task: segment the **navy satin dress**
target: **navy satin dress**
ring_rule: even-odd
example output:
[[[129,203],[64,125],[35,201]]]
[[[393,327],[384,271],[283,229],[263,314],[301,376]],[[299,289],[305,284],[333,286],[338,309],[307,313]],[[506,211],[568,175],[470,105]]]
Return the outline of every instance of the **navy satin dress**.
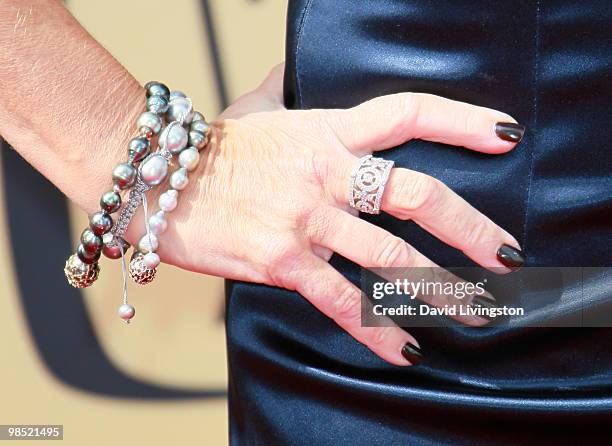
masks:
[[[440,179],[520,240],[530,266],[612,266],[612,150],[610,138],[612,7],[609,1],[548,0],[507,2],[456,0],[299,0],[289,3],[285,89],[286,106],[298,109],[348,107],[377,96],[404,91],[425,92],[506,111],[528,128],[523,141],[508,155],[493,156],[417,140],[382,154],[398,165],[423,172]],[[424,351],[425,359],[418,367],[402,368],[387,364],[351,338],[296,293],[265,286],[230,281],[227,288],[227,324],[230,390],[230,436],[233,444],[278,445],[368,445],[611,444],[612,436],[612,330],[604,328],[411,328]],[[440,242],[410,222],[401,222],[383,214],[367,219],[399,235],[442,266],[465,266],[473,264],[464,255]],[[360,268],[337,255],[330,262],[358,284]],[[612,295],[610,284],[601,284],[600,291]]]

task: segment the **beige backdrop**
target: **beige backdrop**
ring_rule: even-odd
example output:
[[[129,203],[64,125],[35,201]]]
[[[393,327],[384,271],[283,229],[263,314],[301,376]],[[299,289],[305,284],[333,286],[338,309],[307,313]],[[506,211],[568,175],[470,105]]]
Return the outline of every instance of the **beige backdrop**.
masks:
[[[139,445],[194,444],[221,445],[227,443],[226,400],[210,402],[137,402],[97,396],[72,389],[57,381],[44,367],[34,348],[19,304],[8,242],[2,199],[0,193],[0,349],[2,355],[0,371],[0,424],[64,424],[64,445]],[[120,267],[118,262],[103,261],[105,272],[95,286],[85,292],[86,304],[101,343],[114,364],[126,373],[148,382],[175,387],[226,387],[226,371],[224,329],[221,317],[223,302],[223,285],[220,279],[196,275],[162,265],[158,280],[148,288],[131,287],[130,295],[139,315],[133,324],[126,326],[115,316],[120,297]],[[143,83],[152,79],[162,80],[173,88],[189,92],[200,110],[213,117],[219,109],[199,0],[107,0],[100,2],[85,0],[68,0],[68,7],[86,29]],[[283,59],[286,4],[284,0],[210,0],[228,92],[231,99],[255,87],[271,67]],[[73,236],[75,240],[86,219],[78,209],[72,207]]]

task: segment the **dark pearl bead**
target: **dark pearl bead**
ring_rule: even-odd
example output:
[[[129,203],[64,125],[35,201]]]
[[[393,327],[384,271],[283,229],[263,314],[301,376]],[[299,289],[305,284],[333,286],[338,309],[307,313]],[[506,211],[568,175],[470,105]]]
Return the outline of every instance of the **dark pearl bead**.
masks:
[[[130,247],[130,244],[121,237],[113,237],[109,243],[104,243],[102,251],[105,256],[111,259],[117,259],[121,257],[122,250],[125,257],[127,251]]]
[[[77,255],[82,262],[86,264],[91,264],[95,263],[99,260],[101,252],[102,251],[99,251],[95,253],[90,253],[86,251],[83,245],[79,245],[77,249]]]
[[[116,212],[120,207],[122,203],[121,196],[117,192],[113,191],[108,191],[101,196],[100,203],[100,207],[106,212],[110,214]]]
[[[144,137],[137,137],[130,140],[128,147],[128,161],[131,163],[136,163],[142,160],[149,154],[150,150],[150,143],[148,139]]]
[[[167,86],[162,83],[155,81],[151,81],[144,85],[146,92],[147,98],[153,96],[162,96],[169,100],[170,92]]]
[[[204,134],[198,131],[193,130],[189,132],[189,136],[188,143],[189,145],[201,150],[205,147],[208,142],[208,137]]]
[[[103,244],[102,237],[96,235],[91,229],[87,228],[82,232],[80,240],[85,251],[89,254],[99,253],[101,251]]]
[[[114,168],[112,174],[113,183],[123,190],[128,188],[132,186],[136,180],[137,172],[136,168],[132,165],[128,163],[121,163]]]
[[[168,109],[169,103],[165,96],[153,95],[148,98],[146,106],[148,111],[155,113],[159,115],[163,115]]]
[[[107,213],[103,212],[98,212],[92,215],[91,215],[89,220],[91,229],[96,235],[101,236],[110,231],[111,227],[112,229],[113,222],[112,218]]]
[[[209,131],[209,126],[205,121],[201,120],[193,120],[190,126],[190,130],[199,132],[205,135],[207,135]]]

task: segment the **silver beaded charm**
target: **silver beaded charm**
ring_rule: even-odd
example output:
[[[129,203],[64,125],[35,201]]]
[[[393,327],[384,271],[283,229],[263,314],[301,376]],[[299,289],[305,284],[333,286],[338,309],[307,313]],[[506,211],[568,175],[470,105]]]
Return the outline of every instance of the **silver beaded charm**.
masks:
[[[70,285],[76,288],[86,288],[93,284],[98,278],[100,269],[98,263],[86,264],[81,261],[76,254],[72,254],[66,262],[64,270],[66,278]]]
[[[132,257],[129,265],[129,269],[130,275],[134,281],[138,284],[143,285],[150,283],[154,279],[156,272],[156,268],[149,268],[144,261],[144,256],[141,252],[135,251]]]

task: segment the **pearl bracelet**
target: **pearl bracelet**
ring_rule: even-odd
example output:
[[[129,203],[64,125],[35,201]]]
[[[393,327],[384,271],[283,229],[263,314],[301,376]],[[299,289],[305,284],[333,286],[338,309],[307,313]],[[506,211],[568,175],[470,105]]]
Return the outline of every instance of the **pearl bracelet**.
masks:
[[[141,114],[137,120],[138,135],[128,143],[128,161],[115,166],[112,173],[113,189],[102,195],[100,202],[101,210],[90,216],[89,225],[82,233],[77,251],[66,262],[64,273],[69,283],[76,288],[84,288],[92,285],[99,276],[100,270],[98,263],[101,253],[112,259],[121,258],[123,275],[123,303],[119,309],[119,316],[127,323],[134,317],[135,310],[127,301],[125,254],[131,245],[122,237],[141,202],[145,211],[145,222],[146,234],[139,243],[130,263],[130,274],[137,283],[148,283],[153,280],[159,260],[152,242],[154,236],[157,245],[156,234],[151,234],[151,226],[156,233],[161,227],[166,228],[165,213],[175,208],[178,191],[185,187],[188,181],[187,170],[195,169],[199,160],[199,153],[208,143],[210,136],[210,128],[200,113],[194,112],[191,100],[179,91],[170,92],[164,84],[157,82],[150,82],[145,85],[147,100],[147,111]],[[164,193],[159,201],[161,210],[148,219],[145,192],[160,184],[166,179],[170,162],[174,155],[178,155],[180,167],[170,177],[172,189]],[[151,153],[151,138],[159,133],[159,150]],[[121,194],[130,191],[127,202],[122,206]],[[122,209],[114,226],[111,215]],[[168,125],[163,129],[164,116]]]
[[[179,166],[169,177],[170,189],[161,194],[158,200],[159,210],[149,217],[145,198],[143,205],[145,212],[145,233],[140,239],[130,261],[129,271],[132,278],[137,284],[146,285],[155,279],[156,269],[160,262],[160,258],[156,252],[159,246],[159,237],[167,228],[166,214],[172,212],[178,204],[179,191],[183,190],[189,182],[188,172],[193,170],[198,166],[200,158],[199,151],[205,148],[210,138],[210,128],[201,114],[196,112],[190,123],[190,130],[186,136],[186,144],[182,144],[185,138],[172,138],[173,129],[169,125],[160,136],[160,147],[163,151],[170,140],[181,141],[170,149],[174,153],[178,152],[178,160]]]

